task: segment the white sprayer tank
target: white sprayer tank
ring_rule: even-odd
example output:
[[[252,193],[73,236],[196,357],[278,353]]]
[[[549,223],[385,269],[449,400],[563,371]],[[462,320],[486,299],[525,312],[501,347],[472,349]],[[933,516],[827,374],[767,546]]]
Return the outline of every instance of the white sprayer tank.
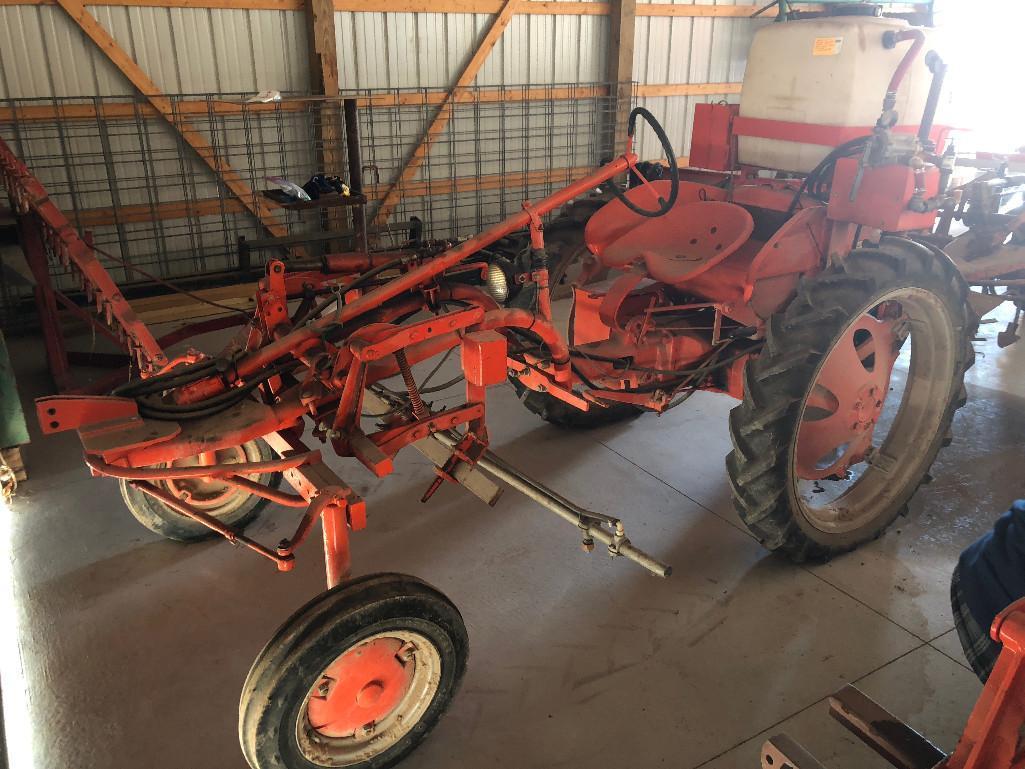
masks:
[[[740,102],[740,116],[780,121],[871,129],[879,117],[889,81],[913,41],[900,42],[893,50],[883,47],[884,32],[910,28],[904,20],[861,16],[836,17],[775,23],[757,30],[750,49]],[[800,173],[811,171],[833,148],[822,145],[740,136],[738,150],[740,163]],[[929,50],[928,29],[926,43],[905,77],[897,93],[898,125],[917,125],[921,119],[931,81],[931,74],[923,59]]]

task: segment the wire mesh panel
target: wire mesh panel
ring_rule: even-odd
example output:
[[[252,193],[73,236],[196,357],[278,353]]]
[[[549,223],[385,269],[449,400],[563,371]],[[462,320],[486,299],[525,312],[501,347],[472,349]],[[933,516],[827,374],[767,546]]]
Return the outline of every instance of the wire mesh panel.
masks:
[[[142,98],[121,97],[0,100],[0,134],[21,157],[73,223],[99,247],[134,267],[162,278],[183,278],[238,269],[238,241],[339,229],[338,217],[317,209],[295,211],[277,206],[261,194],[273,185],[266,177],[283,177],[301,185],[317,172],[348,177],[341,100],[354,97],[358,103],[364,190],[369,200],[368,218],[384,231],[378,246],[396,245],[404,236],[386,229],[418,216],[428,237],[453,237],[471,234],[519,209],[523,200],[542,197],[584,174],[611,155],[617,89],[598,83],[568,85],[441,89],[360,90],[329,99],[292,93],[269,103],[249,102],[244,94],[183,94],[168,96],[163,113]],[[0,318],[7,329],[23,323],[31,285],[16,279],[18,270],[7,264],[0,277]],[[111,264],[112,276],[122,285],[147,280],[143,272]],[[57,288],[74,290],[70,277],[54,267]]]

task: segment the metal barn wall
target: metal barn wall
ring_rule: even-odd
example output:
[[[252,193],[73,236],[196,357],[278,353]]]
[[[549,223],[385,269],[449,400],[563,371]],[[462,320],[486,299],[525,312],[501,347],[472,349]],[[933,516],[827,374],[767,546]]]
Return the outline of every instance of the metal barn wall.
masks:
[[[254,92],[265,89],[304,91],[310,88],[306,30],[303,11],[91,6],[89,11],[165,93]],[[133,94],[132,86],[58,6],[0,6],[0,98]]]
[[[636,21],[634,59],[634,78],[641,85],[720,83],[740,83],[743,78],[747,52],[754,32],[758,27],[771,22],[771,14],[767,20],[732,17],[685,17],[639,16]],[[636,102],[651,111],[662,123],[673,142],[678,155],[687,156],[690,151],[690,132],[695,104],[725,101],[733,103],[739,101],[739,93],[700,96],[677,96],[639,97]],[[650,140],[640,142],[641,156],[647,150],[655,151]],[[735,0],[718,0],[715,5],[736,5]],[[692,4],[687,1],[673,4]]]
[[[252,92],[267,89],[300,92],[310,89],[304,11],[102,6],[90,6],[89,10],[166,94]],[[345,11],[334,14],[341,88],[431,88],[451,85],[485,31],[490,16],[470,13],[390,13]],[[0,98],[131,94],[132,86],[69,19],[60,7],[45,5],[0,5]],[[610,19],[607,15],[521,15],[515,15],[476,77],[476,85],[544,84],[595,82],[607,79]],[[745,54],[755,27],[766,22],[732,17],[675,17],[639,15],[636,21],[634,77],[638,84],[736,83],[742,79]],[[638,101],[662,119],[681,156],[689,152],[689,125],[696,102],[739,98],[733,95],[639,97]],[[736,0],[723,0],[706,4],[733,5]]]
[[[165,95],[220,94],[235,100],[265,89],[307,94],[311,88],[305,11],[230,8],[133,6],[123,1],[87,9]],[[231,194],[166,125],[149,131],[145,152],[157,176],[187,175],[188,185],[121,183],[116,196],[110,174],[130,178],[142,166],[133,160],[133,137],[100,127],[56,121],[30,135],[12,136],[12,126],[0,123],[0,133],[35,169],[60,205],[77,215],[61,190],[76,190],[76,207],[158,204],[183,199],[231,198]],[[459,114],[443,130],[413,181],[430,183],[440,170],[453,177],[511,174],[522,180],[553,165],[561,174],[595,163],[611,135],[596,135],[596,125],[608,123],[608,101],[585,100],[506,112],[493,108]],[[635,101],[651,110],[663,123],[681,158],[690,152],[689,131],[696,103],[736,98],[750,37],[762,21],[730,16],[647,15],[638,12],[634,40],[634,78],[639,88]],[[492,17],[485,13],[335,11],[334,18],[341,89],[448,89],[456,81],[483,37]],[[26,4],[0,4],[0,109],[25,99],[138,97],[133,86],[59,6],[26,0]],[[600,83],[608,78],[611,20],[608,12],[582,13],[578,1],[568,14],[524,13],[514,15],[476,76],[475,86],[496,87]],[[118,240],[100,241],[129,261],[151,253],[165,277],[231,267],[234,233],[260,235],[255,218],[243,211],[206,220],[124,224],[97,232]],[[506,213],[521,198],[542,196],[561,175],[528,189],[525,182],[511,182],[489,197],[467,184],[459,194],[439,193],[399,204],[393,222],[415,213],[443,223],[454,234],[464,235]],[[375,120],[363,141],[374,146],[384,186],[394,182],[437,108],[424,102],[423,109],[404,112],[401,121]],[[242,172],[247,165],[242,128],[196,118],[196,127]],[[645,87],[724,84],[725,94],[646,96]],[[293,167],[314,168],[314,151],[302,125],[286,126],[283,139],[292,147],[306,148],[308,164],[293,158]],[[659,156],[650,133],[636,146],[643,159]],[[262,184],[262,175],[249,168],[250,187]],[[683,5],[734,5],[734,0],[678,4]],[[306,229],[310,222],[296,221],[288,227]]]

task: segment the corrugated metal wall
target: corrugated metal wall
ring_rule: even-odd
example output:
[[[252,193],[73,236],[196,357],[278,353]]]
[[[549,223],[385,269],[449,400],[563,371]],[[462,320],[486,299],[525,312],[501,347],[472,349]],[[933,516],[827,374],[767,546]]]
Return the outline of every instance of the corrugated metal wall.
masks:
[[[301,94],[310,90],[304,11],[92,6],[88,9],[161,90],[168,94],[247,94],[269,89]],[[447,88],[455,81],[484,34],[491,17],[483,14],[336,12],[335,25],[341,87],[346,90]],[[59,7],[0,5],[0,107],[17,99],[134,95],[134,88]],[[569,143],[553,152],[543,143],[576,130],[593,133],[606,116],[598,115],[598,102],[584,100],[577,107],[515,111],[516,126],[507,132],[501,109],[462,114],[451,122],[432,149],[430,161],[416,178],[427,181],[432,169],[446,168],[452,177],[533,172],[552,164],[568,168],[596,162],[601,138]],[[607,78],[610,24],[608,15],[515,15],[476,76],[476,86],[551,85],[601,82]],[[754,28],[765,22],[733,17],[641,16],[636,19],[635,80],[641,85],[735,83],[742,80],[745,54]],[[96,126],[66,130],[54,122],[51,133],[38,133],[29,152],[23,137],[9,135],[10,126],[0,125],[0,133],[28,156],[51,158],[49,163],[38,163],[43,181],[58,190],[74,187],[85,193],[83,206],[106,206],[113,185],[104,183],[111,172],[130,177],[137,164],[126,167],[108,161],[123,141],[115,130],[103,147]],[[168,127],[153,135],[146,150],[160,164],[182,165],[190,179],[190,190],[162,189],[155,200],[202,199],[226,194],[221,185]],[[427,106],[401,122],[384,123],[364,141],[381,144],[377,156],[384,184],[393,181],[435,111]],[[230,267],[232,236],[226,232],[198,233],[160,224],[154,230],[164,233],[155,251],[196,255],[196,269],[216,270]],[[739,98],[733,95],[637,97],[663,122],[679,156],[689,154],[689,130],[696,102]],[[468,234],[483,221],[501,215],[508,201],[473,201],[471,192],[428,199],[446,213],[451,234]],[[213,132],[213,122],[202,130],[212,144],[224,146],[227,156],[240,153],[238,130]],[[121,205],[152,203],[155,195],[130,188],[121,190]],[[636,147],[642,158],[659,156],[650,133]],[[259,231],[252,216],[238,213],[239,231]],[[398,207],[396,217],[420,212],[422,200]],[[96,158],[95,164],[60,162],[61,157]],[[221,253],[204,245],[206,236],[225,243]],[[473,168],[458,166],[459,157],[475,157]],[[463,142],[489,145],[464,153]]]
[[[253,92],[266,89],[297,92],[309,90],[306,31],[302,11],[92,6],[90,11],[163,91],[168,93]],[[480,14],[338,12],[335,19],[341,87],[346,88],[446,87],[452,83],[484,32],[489,16]],[[63,10],[54,6],[0,6],[0,98],[131,94],[131,85],[69,20]],[[476,85],[540,84],[594,82],[606,79],[610,18],[600,15],[516,15],[477,76]],[[740,81],[746,50],[758,22],[740,18],[639,16],[636,22],[635,79],[642,85]],[[716,95],[655,97],[640,100],[661,119],[683,155],[689,151],[688,129],[695,102],[725,98]]]
[[[755,30],[771,20],[757,20],[733,17],[683,17],[639,16],[636,21],[635,40],[634,75],[639,84],[655,85],[668,84],[739,83],[743,78],[747,50]],[[728,95],[643,97],[636,101],[656,115],[673,141],[678,155],[687,156],[690,151],[690,129],[696,104],[722,101],[735,102],[739,100],[739,94]],[[716,5],[737,5],[736,0],[717,0]],[[649,150],[651,139],[647,148],[642,140],[641,150]],[[693,4],[688,2],[671,4]]]
[[[113,37],[163,91],[170,93],[245,92],[269,89],[300,91],[310,88],[304,16],[301,11],[239,10],[95,6],[88,8]],[[132,86],[69,19],[63,9],[53,6],[0,6],[0,98],[132,94]]]

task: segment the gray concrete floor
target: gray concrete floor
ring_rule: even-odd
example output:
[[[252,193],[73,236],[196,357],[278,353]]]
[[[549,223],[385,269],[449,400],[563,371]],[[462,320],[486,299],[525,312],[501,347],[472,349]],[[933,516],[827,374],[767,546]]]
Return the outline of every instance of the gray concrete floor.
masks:
[[[948,580],[959,551],[988,528],[1014,497],[1025,496],[1022,450],[1025,416],[1025,344],[999,352],[990,338],[970,379],[970,404],[957,416],[955,444],[944,451],[910,512],[880,540],[825,565],[798,567],[766,553],[741,525],[731,506],[724,469],[730,398],[703,393],[662,418],[646,415],[631,423],[576,435],[544,424],[524,410],[508,387],[495,388],[488,401],[495,450],[582,504],[624,515],[635,542],[675,565],[674,576],[661,582],[629,563],[580,553],[574,532],[553,516],[509,491],[494,510],[447,486],[425,507],[418,500],[432,475],[418,455],[403,454],[392,477],[379,481],[346,459],[333,464],[370,501],[370,527],[353,537],[356,573],[386,570],[413,573],[443,589],[460,606],[471,636],[471,664],[450,714],[403,767],[648,767],[753,769],[763,738],[783,730],[805,743],[832,769],[885,766],[827,717],[824,697],[851,681],[950,750],[981,687],[963,662],[948,606]],[[36,436],[25,453],[32,476],[15,502],[10,525],[14,599],[0,625],[18,630],[31,724],[7,735],[19,756],[30,745],[37,767],[184,769],[243,769],[236,734],[237,695],[251,662],[279,623],[322,588],[322,560],[316,544],[307,546],[294,573],[279,576],[265,561],[218,541],[186,546],[160,540],[136,524],[121,504],[115,483],[87,476],[74,435]],[[49,390],[38,343],[16,339],[12,346],[25,401]],[[293,528],[295,512],[272,507],[250,530],[260,540],[274,543]],[[986,325],[982,332],[992,339],[1001,326]]]

